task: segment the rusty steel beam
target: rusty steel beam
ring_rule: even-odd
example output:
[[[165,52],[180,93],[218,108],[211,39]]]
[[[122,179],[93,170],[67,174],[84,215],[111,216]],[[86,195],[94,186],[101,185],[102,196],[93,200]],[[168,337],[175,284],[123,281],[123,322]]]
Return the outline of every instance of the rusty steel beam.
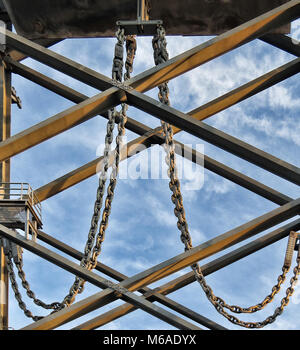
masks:
[[[200,267],[205,277],[225,267],[278,241],[283,238],[288,236],[291,231],[300,229],[300,220],[298,219],[249,243],[205,264]],[[89,330],[96,329],[123,316],[136,310],[136,308],[130,304],[126,303],[106,312],[73,328],[75,330]],[[161,286],[156,288],[153,292],[146,295],[144,297],[151,301],[156,301],[159,295],[160,302],[164,302],[161,296],[165,296],[186,286],[194,282],[195,282],[195,273],[192,271],[172,280]]]
[[[202,107],[194,110],[194,116],[198,118],[208,117],[213,114],[212,109],[213,104],[217,105],[214,113],[221,109],[228,108],[228,102],[231,106],[234,100],[236,102],[249,96],[251,90],[251,95],[266,87],[266,84],[272,84],[288,77],[291,73],[290,69],[294,67],[298,63],[294,61],[290,63],[278,68],[255,80],[233,91],[230,99],[227,94]],[[287,203],[291,199],[236,171],[204,155],[204,165],[207,169],[212,171],[280,205]],[[88,97],[26,66],[6,57],[6,63],[10,66],[14,73],[18,74],[76,103],[79,103],[89,98]],[[102,160],[100,158],[72,172],[37,190],[37,194],[40,201],[44,200],[95,174],[97,163]],[[128,117],[126,128],[138,134],[142,135],[150,131],[151,129],[139,122]],[[157,135],[152,135],[149,139],[145,139],[144,145],[149,146],[153,143],[163,143],[164,139],[161,136],[161,130],[157,130]],[[177,148],[177,153],[182,154],[183,144],[177,143],[180,149]],[[192,160],[196,159],[197,152],[191,150]],[[101,115],[107,119],[107,113]],[[175,133],[180,131],[174,128]],[[186,146],[184,151],[189,152]],[[203,113],[206,109],[207,113]]]
[[[243,0],[189,0],[185,3],[181,0],[164,1],[158,0],[151,0],[150,6],[147,6],[148,0],[112,0],[105,2],[98,0],[32,0],[24,4],[24,0],[2,0],[5,5],[17,32],[28,38],[71,38],[110,37],[115,35],[116,22],[123,19],[135,22],[134,33],[139,33],[143,36],[149,34],[145,26],[137,28],[136,21],[144,21],[149,18],[163,21],[170,35],[216,35],[228,30],[288,1],[288,0]],[[287,25],[282,28],[278,28],[278,32],[289,33],[291,27]],[[150,13],[140,11],[140,7],[150,9]]]
[[[69,260],[31,240],[28,240],[16,232],[0,224],[0,233],[4,238],[8,239],[22,247],[56,265],[78,276],[100,288],[104,289],[103,294],[107,296],[103,299],[110,297],[112,299],[120,298],[133,303],[145,311],[172,325],[177,328],[184,330],[200,330],[201,328],[179,317],[135,294],[129,291],[123,286],[115,284],[80,266]],[[50,314],[46,319],[56,318],[56,314]]]
[[[47,48],[56,44],[62,41],[64,39],[42,39],[38,40],[32,40],[42,46],[43,46]],[[8,53],[11,58],[16,61],[20,62],[25,59],[29,57],[25,54],[16,50],[8,50]]]
[[[197,120],[204,120],[211,116],[216,114],[263,91],[270,87],[275,85],[290,77],[299,73],[300,69],[300,59],[295,59],[247,83],[205,104],[187,113]],[[174,132],[177,133],[177,128],[174,128]]]
[[[134,291],[148,285],[197,262],[233,245],[253,236],[290,218],[299,214],[300,208],[300,198],[290,203],[269,212],[238,227],[229,231],[174,257],[123,281],[118,285],[132,291]],[[104,290],[78,302],[65,309],[23,328],[25,330],[52,329],[70,321],[96,309],[115,299],[112,297],[113,291],[108,290]]]
[[[207,156],[201,154],[195,150],[188,147],[175,140],[176,149],[175,150],[177,154],[187,156],[193,162],[197,164],[198,160],[203,159],[204,161],[204,167],[210,171],[223,177],[277,204],[282,205],[292,201],[293,199],[231,168]],[[79,183],[96,174],[97,169],[103,158],[100,157],[64,175],[41,187],[35,190],[35,193],[40,201],[43,201]],[[123,151],[121,160],[127,159],[133,155],[137,154],[140,150],[140,146],[150,147],[152,145],[157,143],[159,144],[164,142],[163,136],[159,138],[156,131],[149,128],[152,132],[146,132],[143,136],[134,140],[126,145],[128,149],[127,155]]]

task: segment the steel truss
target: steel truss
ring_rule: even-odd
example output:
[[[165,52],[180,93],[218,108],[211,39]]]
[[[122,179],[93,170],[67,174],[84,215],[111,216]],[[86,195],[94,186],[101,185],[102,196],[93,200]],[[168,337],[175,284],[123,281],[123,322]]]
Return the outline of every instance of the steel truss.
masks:
[[[118,86],[109,78],[80,64],[58,54],[43,46],[6,30],[6,42],[11,55],[3,57],[2,64],[11,72],[22,76],[75,103],[72,107],[25,130],[0,142],[0,161],[4,164],[12,157],[98,115],[107,118],[107,110],[124,102],[173,125],[174,134],[183,130],[295,184],[300,185],[300,169],[242,141],[204,123],[203,120],[244,100],[298,73],[300,69],[300,58],[295,59],[234,90],[187,113],[183,113],[171,107],[161,104],[143,93],[255,39],[259,39],[299,57],[300,50],[297,42],[282,34],[267,34],[271,30],[292,21],[300,17],[300,0],[293,0],[173,58],[130,79]],[[25,330],[47,330],[55,328],[110,303],[119,298],[126,303],[73,328],[76,329],[95,329],[139,308],[164,321],[180,329],[202,329],[192,323],[153,303],[157,302],[207,328],[220,330],[225,328],[190,309],[171,300],[167,295],[195,281],[192,271],[153,290],[148,285],[214,254],[243,241],[298,215],[300,211],[300,199],[291,198],[205,155],[203,167],[279,205],[276,209],[197,246],[191,250],[178,255],[131,277],[126,276],[99,262],[95,269],[120,282],[115,283],[83,268],[62,256],[26,238],[0,224],[1,235],[54,264],[82,278],[103,290],[72,305],[23,328]],[[300,230],[300,220],[297,219],[202,266],[204,275],[210,274],[289,235],[290,231]],[[96,174],[96,166],[101,161],[100,157],[35,190],[39,201],[45,200],[67,189]],[[90,98],[20,63],[27,56],[32,58],[103,92]],[[141,144],[147,147],[164,142],[161,127],[153,129],[129,117],[126,127],[140,136],[128,143],[120,159],[127,159],[138,152],[138,148]],[[80,252],[39,230],[38,238],[74,258],[80,260],[82,256]],[[182,149],[188,150],[193,162],[197,162],[197,152],[176,141],[176,152],[182,155]],[[48,46],[54,42],[50,40],[45,42]],[[137,295],[134,291],[139,291],[143,296]]]

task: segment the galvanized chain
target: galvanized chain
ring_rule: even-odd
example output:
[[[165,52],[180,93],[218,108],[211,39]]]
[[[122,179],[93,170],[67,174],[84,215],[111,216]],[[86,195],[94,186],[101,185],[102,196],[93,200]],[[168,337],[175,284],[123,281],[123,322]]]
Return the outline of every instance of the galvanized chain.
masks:
[[[112,203],[118,175],[121,150],[123,145],[123,136],[125,132],[125,126],[127,119],[126,113],[129,106],[123,103],[121,111],[117,112],[115,108],[109,111],[109,117],[103,161],[100,174],[99,185],[97,192],[97,199],[94,208],[95,208],[92,220],[92,224],[85,250],[85,254],[80,265],[90,270],[94,269],[97,264],[97,259],[101,251],[102,244],[104,240]],[[124,30],[119,28],[116,34],[118,40],[115,46],[115,54],[113,62],[112,75],[113,80],[120,82],[122,81],[123,67],[123,46],[126,38],[126,45],[127,57],[125,66],[127,71],[124,76],[124,80],[129,79],[132,71],[133,60],[136,52],[136,41],[134,36],[124,36]],[[116,147],[114,151],[114,161],[112,165],[112,170],[108,187],[98,234],[95,235],[100,217],[100,212],[102,204],[109,165],[110,151],[113,138],[113,131],[116,120],[118,117],[118,134],[116,137]],[[85,281],[77,276],[75,281],[63,303],[69,305],[74,301],[77,294],[82,292],[84,287]]]
[[[247,308],[243,308],[238,306],[226,304],[223,299],[215,296],[210,286],[207,284],[200,267],[197,263],[192,265],[195,277],[204,291],[207,297],[219,313],[225,317],[231,322],[237,325],[248,328],[261,328],[270,323],[274,322],[277,317],[282,313],[284,308],[288,303],[289,299],[293,292],[293,287],[297,281],[297,277],[300,271],[300,257],[298,252],[297,265],[294,269],[294,277],[290,280],[291,286],[286,292],[286,297],[282,299],[281,306],[277,308],[272,316],[268,317],[265,321],[259,322],[244,322],[229,314],[223,309],[226,308],[235,313],[252,313],[260,310],[272,301],[280,289],[281,285],[285,280],[289,268],[284,266],[282,269],[283,273],[278,278],[277,283],[272,289],[272,293],[265,298],[260,304]],[[177,172],[175,152],[175,145],[173,139],[173,130],[170,124],[161,121],[165,138],[166,162],[168,166],[168,175],[170,179],[169,186],[172,193],[171,200],[175,206],[174,213],[178,220],[176,225],[181,233],[181,240],[185,246],[186,251],[190,250],[193,246],[186,219],[182,196],[180,188],[180,182],[178,178]],[[168,60],[168,53],[166,47],[165,31],[162,26],[158,26],[157,32],[152,41],[154,52],[154,60],[156,65],[160,64]],[[158,96],[161,103],[170,105],[168,84],[167,82],[159,85],[159,92]]]

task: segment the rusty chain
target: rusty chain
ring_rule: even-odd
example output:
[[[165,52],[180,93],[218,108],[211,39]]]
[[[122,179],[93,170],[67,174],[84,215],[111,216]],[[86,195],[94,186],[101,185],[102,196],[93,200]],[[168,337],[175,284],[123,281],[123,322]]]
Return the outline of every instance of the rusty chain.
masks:
[[[279,292],[281,285],[285,280],[289,267],[283,266],[282,273],[277,280],[277,284],[272,288],[272,292],[259,304],[245,308],[234,305],[229,305],[222,299],[214,295],[211,287],[207,284],[204,276],[198,263],[191,265],[197,280],[205,293],[208,299],[216,309],[217,311],[231,322],[242,327],[249,328],[261,328],[275,321],[278,316],[282,314],[284,307],[288,304],[290,296],[293,294],[294,290],[293,288],[297,281],[300,270],[300,247],[297,259],[297,265],[294,269],[294,275],[290,281],[290,286],[286,291],[286,296],[281,301],[281,305],[277,307],[273,315],[269,316],[263,322],[245,322],[240,320],[234,316],[227,313],[224,309],[226,308],[235,313],[253,313],[261,310],[274,299],[275,295]],[[177,173],[175,150],[175,145],[173,139],[173,130],[171,125],[163,121],[161,121],[165,138],[165,143],[164,147],[166,152],[166,156],[165,160],[168,167],[168,175],[170,179],[169,186],[172,193],[171,199],[175,207],[173,212],[177,218],[177,226],[181,234],[181,240],[185,247],[185,251],[192,249],[192,240],[188,228],[179,181]],[[157,27],[157,32],[152,41],[154,53],[154,60],[156,65],[166,62],[169,56],[166,48],[167,44],[164,29],[161,25]],[[168,82],[159,85],[159,92],[158,97],[160,102],[166,105],[170,105],[169,96]]]
[[[127,104],[123,103],[120,113],[114,108],[109,111],[109,121],[107,127],[107,133],[105,141],[105,147],[103,161],[101,167],[99,182],[99,186],[97,190],[97,198],[95,202],[94,211],[91,228],[88,236],[88,240],[85,249],[84,257],[81,262],[81,266],[91,270],[95,268],[97,264],[97,259],[101,251],[102,245],[107,227],[118,174],[121,150],[123,145],[123,137],[125,133],[125,126],[127,119],[126,113],[128,108]],[[127,56],[125,65],[126,71],[124,76],[124,80],[130,79],[130,74],[133,68],[133,62],[136,50],[136,41],[134,36],[129,36],[125,37],[124,30],[119,28],[116,34],[117,42],[115,46],[115,51],[112,70],[112,79],[118,83],[122,83],[123,67],[123,49],[125,39]],[[98,226],[107,177],[110,156],[111,144],[113,140],[113,131],[116,121],[118,118],[118,134],[116,137],[116,146],[114,152],[114,161],[112,164],[112,170],[109,184],[107,188],[107,193],[98,233],[96,237],[96,231]],[[75,281],[63,302],[68,306],[73,303],[77,294],[83,291],[85,282],[82,278],[76,277]]]
[[[60,303],[57,302],[50,304],[45,303],[36,297],[35,293],[31,290],[28,282],[26,279],[23,267],[22,248],[11,242],[2,238],[1,243],[4,248],[4,253],[9,277],[14,294],[19,306],[26,316],[33,319],[34,321],[38,321],[40,319],[44,317],[40,316],[34,316],[30,310],[28,310],[26,305],[23,300],[21,293],[20,293],[18,284],[16,280],[16,276],[14,270],[14,263],[17,268],[19,278],[21,279],[21,283],[23,287],[26,291],[27,296],[32,299],[35,304],[47,310],[53,310],[55,311],[59,309]]]

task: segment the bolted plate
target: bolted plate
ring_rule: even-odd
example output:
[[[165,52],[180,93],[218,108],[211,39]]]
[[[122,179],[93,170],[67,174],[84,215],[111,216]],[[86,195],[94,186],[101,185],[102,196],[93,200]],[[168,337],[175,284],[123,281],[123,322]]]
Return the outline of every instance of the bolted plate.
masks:
[[[117,21],[136,20],[137,16],[137,0],[111,0],[107,1],[99,0],[33,0],[29,1],[19,0],[2,0],[18,34],[30,39],[53,38],[106,37],[114,36]],[[287,0],[173,0],[150,0],[150,20],[162,20],[168,35],[218,35],[289,1]],[[275,32],[290,33],[290,24],[275,30]]]

